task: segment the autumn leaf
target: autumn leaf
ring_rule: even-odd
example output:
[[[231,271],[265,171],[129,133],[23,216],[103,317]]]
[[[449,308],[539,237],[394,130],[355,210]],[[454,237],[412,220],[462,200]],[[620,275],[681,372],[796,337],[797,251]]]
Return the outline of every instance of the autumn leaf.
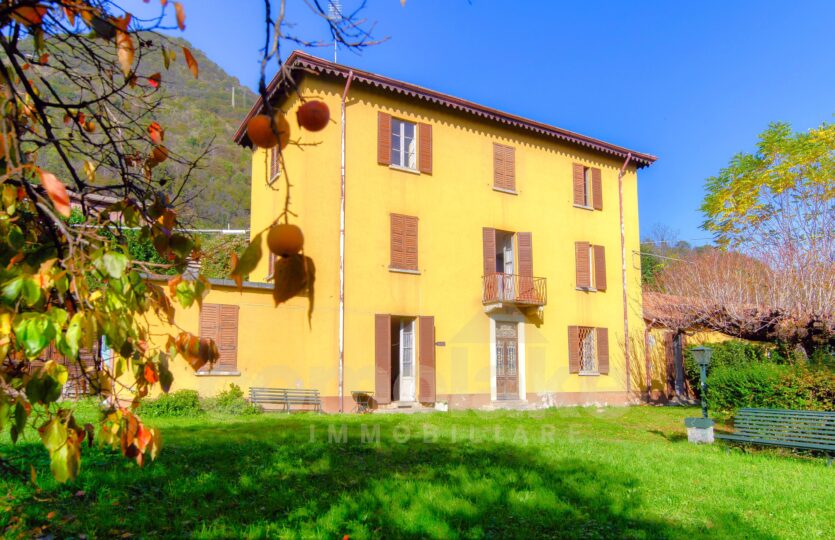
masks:
[[[144,378],[149,384],[153,384],[157,382],[158,378],[157,373],[152,364],[146,363],[144,369]]]
[[[258,233],[252,240],[233,268],[230,276],[239,284],[245,277],[253,271],[260,260],[262,256],[262,233]],[[241,285],[239,285],[239,290],[241,289]]]
[[[53,203],[57,211],[63,216],[69,218],[71,210],[69,195],[66,188],[63,183],[52,174],[40,169],[41,182],[47,194]]]
[[[185,55],[186,62],[194,77],[198,79],[198,64],[196,60],[189,49],[183,46],[184,57]]]
[[[185,12],[184,8],[180,2],[174,2],[175,9],[177,22],[178,26],[181,31],[185,30]]]
[[[234,269],[238,266],[238,255],[233,252],[230,256],[230,267]],[[242,282],[243,280],[241,276],[236,274],[231,276],[239,290],[243,289],[242,288]]]
[[[156,122],[152,122],[147,129],[152,142],[156,145],[161,144],[164,138],[164,130],[160,124]]]
[[[159,88],[159,87],[161,83],[161,74],[159,73],[155,73],[149,77],[148,78],[149,84],[154,88]]]
[[[130,75],[135,52],[133,41],[129,34],[122,32],[118,32],[116,39],[117,54],[119,63],[123,73],[127,77]]]

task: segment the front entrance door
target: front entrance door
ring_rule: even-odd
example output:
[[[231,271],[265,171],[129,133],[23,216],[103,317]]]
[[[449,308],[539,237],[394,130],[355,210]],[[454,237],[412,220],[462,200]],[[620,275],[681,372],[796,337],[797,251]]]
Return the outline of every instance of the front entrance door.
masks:
[[[496,321],[496,396],[498,400],[519,399],[518,360],[518,334],[517,323]]]
[[[400,374],[399,401],[415,401],[415,319],[403,319],[400,321],[399,352],[399,370]]]

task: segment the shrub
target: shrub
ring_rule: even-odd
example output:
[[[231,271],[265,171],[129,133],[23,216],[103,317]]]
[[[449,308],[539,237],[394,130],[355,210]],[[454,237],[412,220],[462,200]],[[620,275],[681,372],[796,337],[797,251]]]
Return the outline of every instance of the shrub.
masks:
[[[774,363],[783,363],[782,358],[778,359],[772,355],[767,347],[763,345],[737,340],[731,340],[713,344],[706,344],[712,351],[709,373],[721,367],[746,366],[751,364]],[[698,396],[700,385],[700,370],[693,357],[692,350],[696,345],[685,348],[684,361],[685,375],[694,391]]]
[[[720,366],[712,369],[708,377],[708,404],[711,409],[722,412],[730,412],[741,407],[753,407],[810,410],[835,410],[835,372],[826,367],[811,367],[804,365],[782,365],[770,363],[753,363],[746,365]]]
[[[261,408],[247,401],[241,388],[234,384],[230,384],[229,389],[221,391],[216,397],[203,399],[203,405],[206,410],[220,413],[236,415],[246,415],[257,414],[261,412]]]
[[[168,394],[163,394],[157,398],[152,400],[143,401],[138,411],[141,416],[150,417],[179,417],[196,416],[203,412],[200,406],[199,397],[197,391],[191,390],[179,390]]]

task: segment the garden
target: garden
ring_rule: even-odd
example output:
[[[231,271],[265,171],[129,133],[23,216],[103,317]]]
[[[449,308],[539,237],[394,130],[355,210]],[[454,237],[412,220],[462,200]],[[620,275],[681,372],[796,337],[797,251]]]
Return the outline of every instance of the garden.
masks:
[[[201,402],[186,394],[173,394],[164,406],[156,404],[145,410],[145,422],[162,430],[165,446],[157,459],[141,468],[115,451],[95,446],[84,451],[82,470],[76,480],[60,485],[51,477],[47,450],[30,433],[13,447],[6,434],[0,441],[0,454],[5,460],[0,486],[0,527],[6,537],[147,538],[171,536],[275,538],[509,538],[513,537],[656,538],[740,537],[757,538],[822,538],[830,536],[835,517],[835,469],[818,456],[776,450],[688,444],[682,419],[699,413],[686,407],[572,408],[522,412],[460,412],[405,415],[336,415],[262,413],[247,408],[233,388],[219,402]],[[80,402],[78,417],[92,419],[98,413],[93,402]]]

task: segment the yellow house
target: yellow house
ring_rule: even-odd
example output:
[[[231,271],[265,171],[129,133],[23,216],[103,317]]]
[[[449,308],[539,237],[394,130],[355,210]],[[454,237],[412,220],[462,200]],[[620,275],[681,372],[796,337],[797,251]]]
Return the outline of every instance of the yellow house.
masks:
[[[628,345],[636,335],[643,340],[640,269],[633,254],[639,249],[637,170],[654,163],[655,157],[400,81],[295,52],[286,60],[287,73],[280,73],[268,86],[271,103],[285,112],[295,128],[295,112],[302,98],[323,100],[331,110],[331,125],[317,133],[296,130],[291,138],[303,144],[284,150],[285,170],[280,170],[273,152],[257,149],[252,152],[252,236],[266,227],[284,210],[286,186],[290,183],[292,220],[305,232],[305,253],[316,262],[315,309],[308,325],[306,298],[296,298],[275,309],[271,296],[271,261],[266,256],[239,293],[230,281],[215,280],[201,315],[195,308],[177,315],[179,326],[218,339],[222,358],[212,371],[177,373],[176,386],[213,394],[233,383],[242,386],[319,389],[326,411],[352,411],[352,391],[371,391],[378,407],[427,406],[444,401],[451,408],[533,407],[588,403],[624,404],[644,390],[631,365],[637,360]],[[246,119],[262,110],[260,101],[245,119],[234,140],[251,147],[245,131]]]

